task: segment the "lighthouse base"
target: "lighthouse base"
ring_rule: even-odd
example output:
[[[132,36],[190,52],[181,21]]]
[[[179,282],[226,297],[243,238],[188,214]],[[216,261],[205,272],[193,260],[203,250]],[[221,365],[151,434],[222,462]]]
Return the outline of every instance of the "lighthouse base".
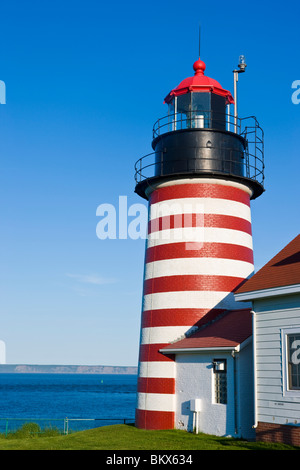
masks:
[[[175,413],[171,412],[147,410],[142,410],[136,409],[135,422],[136,427],[140,429],[157,430],[161,430],[174,429],[175,425]]]

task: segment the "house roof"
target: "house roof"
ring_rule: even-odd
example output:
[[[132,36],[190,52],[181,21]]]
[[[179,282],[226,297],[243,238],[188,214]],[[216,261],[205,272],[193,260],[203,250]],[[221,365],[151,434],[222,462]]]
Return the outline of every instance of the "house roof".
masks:
[[[210,348],[208,349],[221,348],[234,348],[238,346],[252,335],[252,318],[250,309],[243,309],[237,310],[228,311],[224,314],[214,321],[208,324],[190,336],[168,345],[161,349],[161,352],[168,353],[176,350]]]
[[[300,284],[300,235],[298,235],[264,266],[240,287],[234,294],[238,294],[260,290],[269,289]]]

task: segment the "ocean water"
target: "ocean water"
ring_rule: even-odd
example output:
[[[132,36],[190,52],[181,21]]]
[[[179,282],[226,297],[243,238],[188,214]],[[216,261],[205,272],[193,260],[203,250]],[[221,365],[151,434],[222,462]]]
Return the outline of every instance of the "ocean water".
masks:
[[[0,432],[3,432],[4,427],[11,429],[20,427],[25,421],[31,421],[39,423],[41,427],[56,427],[61,429],[65,424],[65,417],[69,420],[68,425],[70,429],[79,430],[119,423],[126,419],[126,422],[133,422],[135,413],[137,380],[137,375],[114,375],[80,374],[12,374],[0,373]]]

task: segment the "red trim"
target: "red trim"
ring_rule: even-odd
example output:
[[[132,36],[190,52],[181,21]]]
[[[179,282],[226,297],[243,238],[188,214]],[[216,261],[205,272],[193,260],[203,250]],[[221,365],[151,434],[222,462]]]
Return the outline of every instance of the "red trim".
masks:
[[[222,243],[203,243],[201,248],[193,250],[188,248],[192,245],[181,242],[180,243],[176,243],[160,245],[147,248],[145,262],[147,263],[159,260],[182,258],[203,258],[201,257],[220,258],[231,259],[245,261],[253,263],[253,250],[244,246]]]
[[[205,322],[210,320],[221,314],[225,310],[221,309],[204,309],[182,308],[180,309],[166,309],[148,310],[143,312],[142,317],[142,328],[148,327],[171,326],[190,326],[194,325],[198,326],[202,319],[205,315]]]
[[[234,187],[209,183],[200,183],[198,184],[184,184],[164,187],[154,190],[150,197],[150,203],[152,204],[172,199],[191,198],[218,198],[228,200],[232,200],[243,203],[250,207],[250,198],[249,194],[241,189]]]
[[[174,275],[172,276],[165,276],[149,279],[144,281],[144,295],[155,293],[164,292],[193,291],[217,291],[232,292],[242,285],[245,280],[244,278],[228,276],[214,275]]]
[[[168,356],[159,352],[159,350],[170,344],[168,343],[155,343],[153,344],[141,344],[140,346],[139,357],[139,362],[151,362],[155,361],[162,362],[170,362],[174,361],[175,356],[173,355]]]
[[[137,391],[143,393],[150,393],[171,394],[175,394],[175,378],[149,378],[139,377],[138,380]]]
[[[135,422],[135,426],[140,429],[157,430],[170,429],[174,429],[175,414],[174,412],[154,411],[142,410],[136,409]]]
[[[162,230],[186,227],[207,227],[224,228],[242,231],[252,235],[252,229],[251,224],[249,221],[242,218],[232,216],[215,214],[178,214],[174,215],[172,214],[169,216],[159,217],[148,222],[148,234]]]

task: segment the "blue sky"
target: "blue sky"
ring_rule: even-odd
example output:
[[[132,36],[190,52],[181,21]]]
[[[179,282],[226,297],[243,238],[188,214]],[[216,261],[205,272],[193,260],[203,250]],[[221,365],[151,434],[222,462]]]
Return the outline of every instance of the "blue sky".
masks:
[[[185,5],[177,0],[111,2],[55,0],[34,1],[11,0],[1,4],[0,55],[0,79],[6,83],[6,105],[0,105],[0,209],[1,213],[0,338],[6,343],[7,363],[137,365],[144,253],[144,240],[99,240],[96,235],[97,207],[104,202],[118,206],[119,196],[128,196],[128,205],[144,202],[134,193],[134,162],[151,151],[152,124],[166,112],[162,98],[184,78],[193,74],[192,65],[198,57],[198,26],[201,22],[201,58],[206,62],[206,75],[214,78],[233,92],[233,70],[240,54],[245,54],[248,67],[239,82],[239,116],[256,115],[265,133],[266,192],[252,204],[253,231],[256,270],[299,233],[299,138],[300,106],[292,103],[292,82],[300,79],[299,40],[300,2],[288,2],[281,10],[278,3],[253,1],[250,5],[235,1],[193,2]]]

